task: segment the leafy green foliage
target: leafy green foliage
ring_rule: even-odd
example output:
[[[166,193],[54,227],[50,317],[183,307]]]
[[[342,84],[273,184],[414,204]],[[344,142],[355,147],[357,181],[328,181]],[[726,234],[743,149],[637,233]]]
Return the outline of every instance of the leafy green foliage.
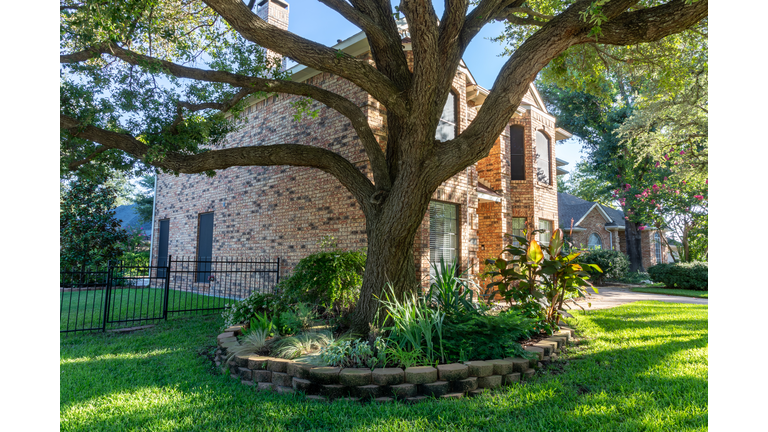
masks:
[[[142,62],[136,66],[99,57],[84,62],[62,65],[60,93],[61,112],[88,124],[120,133],[129,133],[151,147],[145,159],[147,163],[163,159],[169,150],[187,154],[199,154],[222,144],[227,134],[241,127],[240,117],[243,106],[242,89],[224,84],[174,78],[160,63]],[[187,66],[236,73],[255,77],[281,79],[288,78],[279,61],[268,58],[264,50],[240,36],[211,9],[199,1],[177,0],[158,2],[130,0],[118,2],[83,1],[75,8],[63,10],[60,16],[60,47],[63,52],[79,52],[111,41],[137,53]],[[126,170],[134,168],[135,161],[116,151],[93,152],[100,147],[63,132],[61,140],[61,166],[94,155],[87,169],[94,170],[104,167]],[[229,119],[216,108],[216,104],[231,104]],[[265,92],[250,92],[255,95],[266,96]]]
[[[549,333],[555,329],[565,300],[569,297],[586,297],[586,291],[581,287],[592,286],[587,280],[589,275],[576,260],[582,252],[565,253],[565,242],[562,230],[558,228],[552,235],[548,248],[544,251],[533,236],[529,239],[526,230],[523,236],[515,236],[520,245],[508,245],[501,254],[513,257],[509,261],[500,257],[494,260],[489,259],[487,262],[497,268],[488,275],[498,279],[488,285],[498,288],[500,294],[509,301],[514,301],[527,316],[541,318],[541,312],[545,313],[541,329]],[[584,264],[597,271],[602,270],[594,264]],[[544,231],[535,229],[531,235]]]
[[[518,342],[528,337],[534,333],[534,322],[519,311],[514,309],[494,315],[466,314],[447,318],[443,328],[443,346],[446,362],[454,362],[470,360],[483,360],[522,356],[524,351]]]
[[[627,273],[629,266],[629,261],[626,255],[620,251],[603,249],[586,251],[578,257],[577,262],[581,264],[594,264],[603,271],[598,271],[591,267],[585,265],[585,270],[589,273],[591,282],[600,285],[607,279],[621,280]]]
[[[365,266],[366,256],[363,251],[345,251],[335,248],[307,256],[299,261],[290,277],[281,281],[276,288],[281,291],[283,299],[289,303],[305,302],[323,308],[332,315],[337,315],[349,312],[357,300],[362,282],[362,276]]]
[[[136,191],[133,196],[133,201],[136,206],[136,211],[139,216],[139,221],[143,223],[152,221],[152,215],[154,199],[155,175],[144,174],[139,181],[140,190]]]
[[[114,189],[91,180],[75,178],[62,188],[60,200],[60,268],[64,270],[86,268],[97,268],[105,266],[107,261],[119,258],[123,252],[125,243],[129,238],[128,234],[120,228],[120,223],[114,216],[114,204],[116,196]]]
[[[254,292],[242,301],[234,303],[229,303],[225,305],[222,315],[226,327],[244,322],[249,322],[253,318],[259,318],[258,314],[263,313],[266,320],[266,313],[279,313],[285,307],[278,297],[272,294]]]
[[[368,341],[360,339],[351,340],[347,339],[336,341],[321,350],[320,356],[324,362],[330,366],[346,368],[367,368],[372,369],[377,366],[384,367],[386,360],[386,342],[380,337],[375,339],[373,346]]]
[[[268,347],[279,339],[279,337],[271,337],[265,330],[254,330],[244,334],[240,339],[240,345],[232,347],[228,350],[227,362],[236,356],[240,355],[257,354],[262,354],[268,351]]]
[[[648,273],[652,281],[663,283],[670,288],[674,287],[683,289],[704,290],[708,290],[708,264],[704,262],[692,262],[690,263],[658,264],[649,268]]]

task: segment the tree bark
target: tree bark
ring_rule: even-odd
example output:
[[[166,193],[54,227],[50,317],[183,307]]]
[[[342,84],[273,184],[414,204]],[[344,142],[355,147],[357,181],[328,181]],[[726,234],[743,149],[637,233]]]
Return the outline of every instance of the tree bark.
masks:
[[[625,233],[627,244],[627,253],[629,257],[630,265],[629,272],[645,272],[642,261],[642,248],[641,233],[638,229],[639,224],[627,220],[625,223]]]

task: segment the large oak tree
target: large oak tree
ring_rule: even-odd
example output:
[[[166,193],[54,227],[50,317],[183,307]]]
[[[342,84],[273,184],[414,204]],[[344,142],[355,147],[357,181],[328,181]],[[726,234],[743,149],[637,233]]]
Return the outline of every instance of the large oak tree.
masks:
[[[631,45],[656,41],[691,27],[707,16],[707,1],[603,0],[547,1],[499,0],[445,0],[444,14],[438,16],[430,0],[402,0],[394,12],[390,0],[318,0],[364,31],[370,44],[373,63],[366,62],[266,23],[252,11],[255,1],[227,0],[133,0],[118,2],[64,0],[61,5],[61,151],[63,168],[86,170],[95,163],[129,164],[132,159],[177,173],[207,173],[233,166],[284,165],[315,167],[332,175],[353,194],[366,218],[368,256],[361,296],[353,316],[354,330],[365,333],[377,309],[376,297],[389,280],[399,295],[417,286],[413,253],[414,238],[433,193],[441,183],[487,155],[534,79],[547,64],[579,45]],[[370,160],[373,182],[339,154],[313,146],[311,141],[231,148],[216,148],[235,126],[222,113],[238,114],[246,97],[267,92],[297,95],[320,102],[348,118]],[[435,139],[435,132],[455,74],[468,44],[487,23],[504,19],[513,30],[514,50],[502,68],[475,120],[455,138],[442,142]],[[367,92],[386,108],[386,150],[377,142],[360,107],[340,95],[309,84],[290,81],[259,47],[266,48],[314,69],[343,77]],[[405,17],[412,45],[413,67],[409,69],[396,20],[398,13]]]

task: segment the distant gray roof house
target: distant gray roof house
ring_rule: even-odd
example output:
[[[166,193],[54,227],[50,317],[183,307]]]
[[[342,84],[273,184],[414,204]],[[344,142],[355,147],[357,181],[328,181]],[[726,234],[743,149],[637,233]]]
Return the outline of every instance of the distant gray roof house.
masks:
[[[121,205],[114,209],[116,219],[120,220],[121,226],[122,229],[126,229],[138,227],[146,237],[151,234],[152,223],[150,222],[140,223],[138,214],[136,210],[136,204],[131,204],[129,205]]]
[[[578,225],[593,209],[597,209],[606,221],[605,228],[612,231],[624,231],[625,227],[624,221],[625,221],[623,212],[604,205],[588,201],[566,193],[558,192],[558,204],[559,224],[560,228],[566,232],[571,229],[571,220],[573,220],[573,231],[577,232],[586,230]]]

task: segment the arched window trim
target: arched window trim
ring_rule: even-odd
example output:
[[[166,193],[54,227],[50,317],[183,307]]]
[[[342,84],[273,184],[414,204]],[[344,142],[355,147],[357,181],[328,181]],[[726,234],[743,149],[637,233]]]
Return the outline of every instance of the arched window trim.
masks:
[[[539,183],[546,184],[551,186],[553,182],[551,165],[552,163],[552,139],[550,135],[543,129],[538,129],[534,135],[535,143],[536,155],[540,154],[539,153],[539,146],[538,135],[539,133],[546,138],[547,146],[546,150],[547,164],[546,169],[548,181],[543,181],[539,180],[539,162],[538,158],[535,158],[536,168],[536,179]]]
[[[438,124],[438,128],[436,131],[435,139],[440,140],[439,134],[440,130],[440,125],[444,123],[448,124],[453,126],[453,136],[441,141],[444,141],[454,139],[459,133],[460,114],[459,109],[459,93],[452,88],[449,92],[453,97],[453,122],[443,119],[443,115],[441,112],[441,117]],[[450,100],[446,100],[446,107],[449,101]],[[445,105],[443,108],[443,114],[445,111]]]
[[[598,233],[594,232],[589,235],[587,239],[588,249],[597,249],[598,247],[601,249],[603,248],[602,243],[603,245],[603,239]],[[597,239],[598,243],[597,245],[593,245],[591,241],[593,237]]]

